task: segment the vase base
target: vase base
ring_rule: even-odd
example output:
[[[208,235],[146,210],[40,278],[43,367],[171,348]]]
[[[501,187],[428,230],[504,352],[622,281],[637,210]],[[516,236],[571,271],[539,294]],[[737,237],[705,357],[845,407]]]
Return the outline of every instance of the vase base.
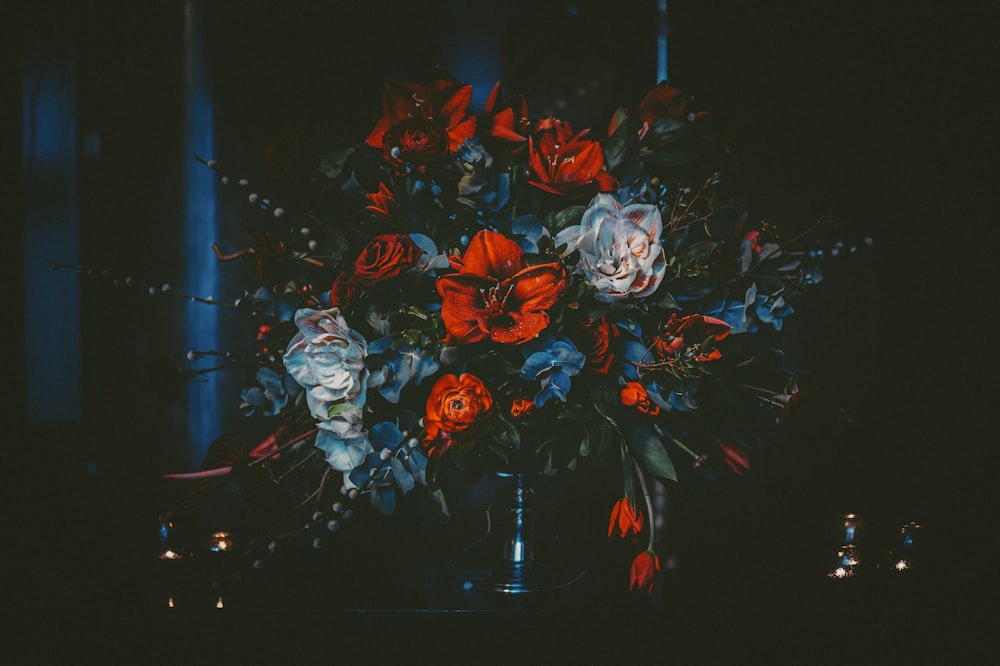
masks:
[[[504,562],[492,569],[484,578],[480,580],[477,586],[481,591],[496,592],[506,594],[522,594],[544,591],[547,587],[541,568],[536,564],[530,563]]]

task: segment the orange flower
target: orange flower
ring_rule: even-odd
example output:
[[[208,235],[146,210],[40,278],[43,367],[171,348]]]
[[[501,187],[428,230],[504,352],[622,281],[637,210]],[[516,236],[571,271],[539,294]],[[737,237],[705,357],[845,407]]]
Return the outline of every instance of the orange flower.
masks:
[[[516,418],[529,415],[534,410],[535,404],[533,399],[527,398],[516,398],[511,405],[511,415]]]
[[[387,84],[383,92],[383,115],[367,137],[366,144],[381,149],[387,160],[397,163],[404,161],[426,162],[445,151],[455,151],[464,141],[474,136],[476,127],[476,115],[467,109],[472,97],[472,87],[447,77],[424,84],[395,82]],[[398,156],[393,154],[394,147],[399,149]]]
[[[438,457],[444,454],[454,441],[468,441],[482,423],[492,412],[492,395],[480,378],[470,373],[464,373],[458,376],[452,374],[444,375],[435,383],[426,402],[426,413],[424,419],[425,439],[430,445],[431,456]]]
[[[660,408],[651,402],[647,390],[641,383],[634,381],[629,381],[623,388],[621,392],[621,399],[623,404],[627,406],[634,406],[639,412],[653,416],[659,414]]]
[[[730,325],[723,321],[709,316],[701,315],[690,315],[680,318],[674,313],[663,327],[660,333],[653,342],[653,347],[660,359],[667,359],[675,357],[686,347],[702,345],[710,336],[717,342],[727,337],[731,329]],[[695,360],[702,361],[716,360],[722,356],[718,349],[712,349],[708,354],[700,353]]]
[[[396,207],[396,200],[392,192],[386,187],[384,183],[380,182],[378,191],[374,193],[364,195],[372,204],[365,208],[378,217],[385,219],[391,217]]]
[[[487,135],[506,141],[521,144],[527,141],[527,136],[530,125],[527,103],[523,95],[514,95],[509,98],[504,106],[500,104],[500,84],[498,81],[491,91],[485,104],[485,115],[491,120],[487,131]]]
[[[650,595],[656,581],[656,577],[660,569],[660,563],[657,555],[650,550],[646,550],[639,553],[633,561],[630,572],[630,590],[635,591],[644,591]]]
[[[574,134],[569,123],[551,117],[539,122],[529,139],[530,184],[549,193],[564,195],[591,194],[595,191],[607,192],[618,188],[617,180],[604,168],[604,154],[599,142],[583,138],[589,130]]]
[[[442,298],[441,315],[447,331],[445,344],[472,344],[486,339],[505,344],[519,344],[535,338],[549,323],[548,309],[556,303],[566,284],[565,270],[559,262],[529,266],[524,256],[524,250],[514,241],[497,232],[482,230],[473,237],[463,257],[451,257],[451,265],[459,272],[437,278],[437,289]]]
[[[613,536],[617,528],[618,536],[623,538],[630,535],[637,535],[641,532],[644,522],[642,512],[636,512],[627,498],[621,498],[613,506],[610,516],[610,520],[608,528],[608,537]]]

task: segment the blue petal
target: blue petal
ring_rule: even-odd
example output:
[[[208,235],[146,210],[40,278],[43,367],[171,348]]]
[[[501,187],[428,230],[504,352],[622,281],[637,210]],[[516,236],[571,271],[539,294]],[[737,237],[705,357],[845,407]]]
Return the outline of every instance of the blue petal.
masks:
[[[386,421],[374,425],[369,432],[369,439],[377,451],[386,448],[391,449],[396,447],[403,439],[402,433],[395,423]]]

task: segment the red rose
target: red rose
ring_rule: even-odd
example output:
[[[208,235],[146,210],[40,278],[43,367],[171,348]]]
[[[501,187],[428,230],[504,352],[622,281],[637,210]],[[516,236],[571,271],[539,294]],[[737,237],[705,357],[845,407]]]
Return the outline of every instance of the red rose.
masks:
[[[647,391],[641,383],[634,381],[630,381],[622,388],[621,395],[622,403],[627,406],[633,406],[642,413],[652,416],[659,414],[660,408],[651,402]]]
[[[341,273],[332,284],[329,297],[329,305],[332,307],[343,307],[348,306],[358,289],[358,286],[349,273]]]
[[[609,372],[615,357],[613,351],[614,346],[618,338],[619,328],[603,317],[593,322],[583,319],[575,322],[568,334],[580,351],[586,354],[587,358],[586,369],[595,374],[605,375]]]
[[[630,535],[637,535],[641,532],[644,522],[642,512],[636,512],[627,498],[621,498],[614,505],[611,512],[608,530],[608,536],[612,537],[617,530],[619,536],[623,538]]]
[[[441,457],[454,441],[466,442],[490,415],[492,410],[492,395],[480,378],[469,373],[464,373],[458,376],[451,374],[444,375],[435,383],[426,402],[426,413],[424,418],[425,440],[429,443],[432,456]]]
[[[388,234],[375,237],[356,259],[353,269],[353,279],[358,283],[365,285],[396,277],[402,272],[415,264],[423,252],[409,236],[404,234]]]
[[[660,565],[659,560],[656,554],[649,550],[645,550],[637,555],[631,566],[630,575],[630,590],[635,591],[644,591],[650,595],[655,584],[657,574],[660,569]]]
[[[442,298],[441,315],[446,328],[448,344],[471,344],[487,339],[504,344],[520,344],[536,337],[549,323],[548,309],[555,304],[566,285],[566,275],[562,265],[557,262],[529,266],[523,249],[514,241],[497,232],[482,230],[473,237],[463,257],[451,257],[451,265],[459,272],[437,278],[437,289]]]
[[[573,195],[592,194],[596,191],[608,192],[618,188],[617,180],[605,169],[604,155],[600,142],[583,138],[589,130],[574,134],[570,124],[553,118],[548,118],[539,122],[529,139],[529,184],[547,192],[560,195]]]

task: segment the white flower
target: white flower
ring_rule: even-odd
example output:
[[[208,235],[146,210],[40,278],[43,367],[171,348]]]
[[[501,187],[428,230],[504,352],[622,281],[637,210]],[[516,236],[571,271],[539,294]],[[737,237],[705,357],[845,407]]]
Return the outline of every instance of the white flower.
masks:
[[[284,356],[285,367],[294,379],[306,389],[307,401],[311,414],[321,422],[331,418],[330,409],[336,405],[345,404],[360,408],[365,404],[368,373],[364,363],[367,352],[367,343],[363,336],[349,328],[338,308],[325,311],[302,309],[296,312],[294,320],[300,331],[291,339]]]
[[[558,233],[555,239],[556,246],[566,245],[569,252],[579,250],[580,258],[577,269],[597,289],[596,298],[606,302],[621,300],[631,294],[638,298],[648,296],[658,287],[664,276],[666,267],[665,255],[660,242],[662,227],[660,211],[655,205],[638,203],[622,206],[613,196],[601,193],[595,197],[581,219],[581,224],[567,228]]]
[[[315,446],[325,452],[327,461],[333,469],[343,472],[348,472],[361,465],[367,455],[374,450],[366,432],[352,419],[336,418],[320,422]],[[346,473],[344,478],[350,480]]]

